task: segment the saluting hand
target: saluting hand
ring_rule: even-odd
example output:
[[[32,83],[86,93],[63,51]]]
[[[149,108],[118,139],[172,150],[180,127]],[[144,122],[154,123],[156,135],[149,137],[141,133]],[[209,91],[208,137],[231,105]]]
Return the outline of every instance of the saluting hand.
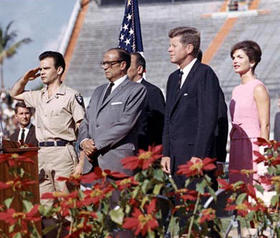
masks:
[[[24,78],[25,81],[31,81],[35,79],[40,76],[40,68],[38,67],[33,69],[32,69],[25,73]]]

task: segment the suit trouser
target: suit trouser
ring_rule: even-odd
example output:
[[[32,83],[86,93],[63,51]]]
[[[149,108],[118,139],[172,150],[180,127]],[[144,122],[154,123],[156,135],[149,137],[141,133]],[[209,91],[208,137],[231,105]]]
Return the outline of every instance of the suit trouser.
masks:
[[[40,196],[47,192],[52,192],[56,191],[69,192],[65,182],[63,181],[57,181],[56,179],[61,176],[68,177],[72,174],[77,163],[77,156],[73,146],[70,145],[63,146],[41,147],[38,153],[38,157],[39,171],[44,176],[40,179],[40,183],[39,187],[40,191]],[[46,199],[41,199],[41,204],[51,206],[53,201]]]

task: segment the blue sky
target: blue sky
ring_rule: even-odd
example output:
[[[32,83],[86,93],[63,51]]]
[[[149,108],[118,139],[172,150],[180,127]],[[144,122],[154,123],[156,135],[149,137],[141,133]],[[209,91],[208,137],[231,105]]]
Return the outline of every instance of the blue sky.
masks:
[[[27,70],[38,66],[38,55],[45,50],[58,50],[69,21],[72,11],[77,0],[0,0],[0,24],[3,29],[12,19],[14,22],[12,29],[17,31],[18,35],[18,40],[27,37],[31,38],[32,42],[21,47],[16,55],[4,62],[4,79],[6,88],[11,88],[15,81],[21,77]],[[33,88],[39,85],[40,79],[36,79],[35,82],[29,83],[27,88]]]

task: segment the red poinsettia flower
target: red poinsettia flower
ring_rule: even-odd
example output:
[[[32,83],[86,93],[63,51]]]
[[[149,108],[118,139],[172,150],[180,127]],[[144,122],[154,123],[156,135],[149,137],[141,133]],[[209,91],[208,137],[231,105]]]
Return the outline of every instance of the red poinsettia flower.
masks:
[[[216,216],[215,214],[215,210],[211,208],[207,208],[209,209],[203,209],[201,213],[201,217],[199,218],[198,222],[201,224],[208,221],[212,221]]]
[[[16,166],[21,163],[33,163],[35,162],[31,159],[34,155],[34,152],[28,152],[23,155],[15,154],[0,154],[0,163],[7,162],[10,167],[12,167]]]
[[[271,141],[269,141],[263,138],[259,137],[258,137],[256,142],[253,143],[259,146],[266,146],[270,147],[272,145]]]
[[[82,176],[81,179],[82,182],[85,183],[91,183],[97,180],[102,180],[104,183],[106,180],[107,176],[119,179],[123,178],[127,178],[127,175],[123,173],[112,171],[111,171],[107,169],[103,170],[99,167],[95,167],[93,172],[90,173]]]
[[[107,186],[102,186],[99,184],[95,184],[91,190],[87,190],[83,192],[85,196],[81,202],[82,202],[82,204],[86,206],[91,204],[98,205],[102,200],[108,196],[109,193],[109,196],[114,189],[112,185],[111,184],[107,184]]]
[[[175,196],[184,200],[185,201],[196,201],[198,196],[198,192],[195,190],[190,190],[186,188],[181,188],[183,189],[179,189],[175,192]]]
[[[139,183],[133,178],[135,177],[128,177],[130,178],[126,178],[121,180],[116,181],[116,183],[118,190],[121,190],[126,189],[132,186],[137,186]]]
[[[248,201],[243,201],[245,202],[236,205],[236,204],[231,205],[227,205],[225,209],[225,210],[232,211],[236,210],[238,215],[242,216],[243,217],[247,216],[250,210],[252,210],[252,206],[251,205]]]
[[[234,188],[233,184],[229,184],[226,180],[218,178],[217,180],[219,185],[220,185],[220,188],[225,190],[228,191],[233,191],[234,189]]]
[[[148,151],[141,150],[140,148],[139,153],[137,156],[133,156],[125,158],[121,160],[123,167],[127,169],[134,170],[137,168],[144,170],[150,167],[154,162],[162,157],[162,145],[151,147],[153,146],[149,146]]]
[[[259,182],[262,184],[268,185],[268,186],[272,185],[272,182],[271,177],[265,176],[259,176]]]
[[[267,160],[265,156],[263,155],[258,151],[253,151],[253,154],[258,158],[254,160],[254,162],[259,163],[266,162]]]
[[[137,236],[141,233],[142,236],[146,236],[147,232],[151,231],[159,226],[159,225],[156,219],[153,214],[156,208],[156,201],[157,200],[153,199],[147,208],[147,214],[142,213],[138,208],[134,208],[132,215],[132,217],[125,218],[123,225],[123,228],[131,230],[133,230],[135,235]]]
[[[178,168],[177,174],[184,175],[188,177],[195,176],[199,175],[202,176],[204,171],[210,171],[216,168],[216,166],[214,163],[214,162],[216,159],[209,158],[207,157],[203,159],[196,158],[198,159],[187,161],[186,164],[185,164],[178,166],[179,170]]]
[[[247,184],[246,189],[247,194],[256,200],[258,198],[256,196],[256,192],[254,186],[250,184]]]
[[[237,170],[231,169],[233,170],[229,170],[229,173],[234,174],[242,174],[247,176],[248,177],[251,175],[256,173],[257,172],[252,169],[247,169]]]
[[[18,224],[21,224],[23,226],[27,226],[27,222],[33,221],[34,222],[40,221],[41,219],[38,209],[39,205],[37,204],[28,212],[17,212],[13,209],[11,208],[4,212],[0,212],[0,220],[1,220],[8,224],[13,225],[21,221],[22,222]]]
[[[79,186],[81,181],[81,175],[70,175],[69,177],[65,177],[61,176],[56,179],[58,181],[64,181],[68,183],[72,184],[76,186]]]
[[[280,164],[280,155],[276,156],[278,157],[271,157],[270,160],[272,166],[276,166]]]
[[[78,196],[78,191],[75,191],[71,193],[62,192],[58,191],[54,191],[56,192],[48,192],[41,195],[41,199],[57,199],[62,198],[66,199],[71,198],[71,199],[79,197]]]
[[[15,177],[14,179],[6,182],[0,182],[0,190],[3,189],[12,188],[14,192],[15,191],[18,191],[27,190],[29,186],[38,183],[35,181],[27,179],[23,179],[20,177]]]

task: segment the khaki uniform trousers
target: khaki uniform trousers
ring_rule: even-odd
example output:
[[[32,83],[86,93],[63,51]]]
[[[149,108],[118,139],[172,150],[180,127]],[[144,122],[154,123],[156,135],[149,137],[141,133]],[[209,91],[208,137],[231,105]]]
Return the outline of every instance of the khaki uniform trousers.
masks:
[[[59,177],[69,177],[73,173],[74,169],[77,164],[77,155],[75,151],[73,146],[69,144],[70,145],[63,146],[41,147],[38,153],[38,157],[39,171],[44,176],[40,178],[40,183],[39,187],[40,191],[40,196],[45,193],[58,191],[65,192],[69,192],[65,182],[55,180]],[[52,201],[47,199],[41,199],[40,204],[50,206],[52,205]]]

